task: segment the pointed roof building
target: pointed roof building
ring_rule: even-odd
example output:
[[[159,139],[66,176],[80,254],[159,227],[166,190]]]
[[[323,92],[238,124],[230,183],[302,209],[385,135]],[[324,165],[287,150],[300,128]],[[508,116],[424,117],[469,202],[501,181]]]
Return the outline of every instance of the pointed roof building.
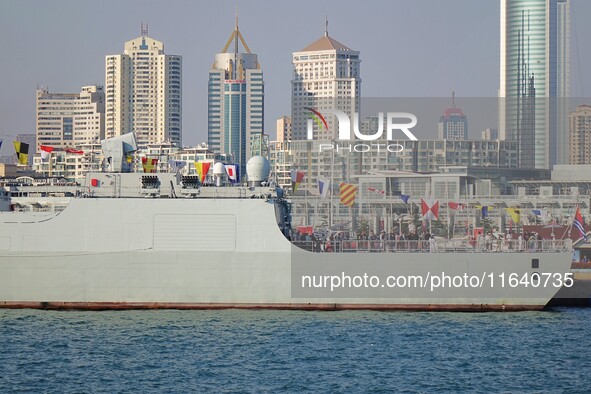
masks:
[[[324,33],[326,34],[320,38],[304,48],[300,52],[324,51],[325,50],[338,50],[351,51],[352,49],[341,43],[332,37],[328,36],[328,33]]]
[[[299,52],[306,52],[321,51],[332,50],[351,51],[352,49],[341,43],[328,35],[328,19],[325,19],[325,31],[323,36],[317,40],[310,44]]]
[[[323,36],[308,45],[303,49],[293,53],[292,60],[294,67],[294,72],[292,82],[292,137],[296,140],[307,139],[308,133],[309,108],[315,108],[319,111],[337,109],[349,115],[352,120],[355,113],[359,112],[361,92],[360,61],[359,52],[350,48],[328,35],[328,21],[325,19],[325,28]],[[325,112],[325,127],[316,128],[313,132],[316,140],[330,140],[337,124],[335,116]]]

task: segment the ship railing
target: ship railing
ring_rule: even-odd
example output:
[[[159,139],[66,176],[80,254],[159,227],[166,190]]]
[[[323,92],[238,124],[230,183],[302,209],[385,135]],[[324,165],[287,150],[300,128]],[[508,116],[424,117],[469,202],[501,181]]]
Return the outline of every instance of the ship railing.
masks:
[[[313,240],[291,241],[295,246],[308,251],[322,253],[449,253],[545,253],[572,251],[572,243],[571,239],[559,240],[507,240],[503,239],[495,240],[442,239],[426,240],[394,240],[350,239],[348,240]]]

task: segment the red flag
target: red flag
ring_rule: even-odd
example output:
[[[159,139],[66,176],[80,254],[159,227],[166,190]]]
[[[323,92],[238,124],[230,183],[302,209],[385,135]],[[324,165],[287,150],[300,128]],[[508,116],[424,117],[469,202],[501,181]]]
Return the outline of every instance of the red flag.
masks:
[[[41,151],[40,153],[41,153],[42,160],[44,160],[48,158],[50,154],[54,149],[54,147],[47,146],[43,145],[40,145],[39,147]]]
[[[85,153],[81,150],[77,150],[72,148],[68,148],[64,149],[65,151],[66,152],[76,154],[83,154]]]
[[[41,145],[39,146],[40,150],[50,153],[56,148],[49,146]]]
[[[439,201],[437,200],[434,201],[429,199],[427,200],[421,199],[421,206],[423,219],[431,220],[436,219],[434,220],[438,220]]]
[[[450,209],[455,210],[461,210],[465,208],[464,204],[460,203],[450,202],[448,202],[448,205]]]

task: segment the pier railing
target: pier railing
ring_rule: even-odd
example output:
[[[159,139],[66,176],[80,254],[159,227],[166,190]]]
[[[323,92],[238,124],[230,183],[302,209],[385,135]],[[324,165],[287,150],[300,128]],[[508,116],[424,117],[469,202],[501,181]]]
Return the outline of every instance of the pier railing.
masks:
[[[294,245],[308,251],[322,253],[450,253],[547,253],[572,251],[572,243],[571,239],[559,240],[476,240],[454,239],[450,240],[444,239],[422,240],[357,240],[317,241],[291,241]]]

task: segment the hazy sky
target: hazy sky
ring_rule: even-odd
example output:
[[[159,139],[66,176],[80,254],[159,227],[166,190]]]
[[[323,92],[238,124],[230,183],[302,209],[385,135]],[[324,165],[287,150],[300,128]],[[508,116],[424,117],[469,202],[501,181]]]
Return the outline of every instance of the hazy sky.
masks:
[[[361,52],[362,95],[366,97],[448,97],[453,87],[457,96],[476,97],[496,97],[499,81],[499,0],[406,0],[346,1],[310,0],[299,1],[243,0],[238,1],[154,0],[150,1],[122,0],[81,1],[75,0],[0,0],[0,137],[8,147],[13,134],[35,132],[35,88],[41,84],[56,92],[78,92],[81,86],[95,83],[104,84],[105,71],[104,64],[105,55],[123,53],[123,43],[139,36],[141,21],[149,22],[149,36],[165,43],[165,53],[183,55],[183,143],[189,146],[207,140],[207,79],[214,55],[222,49],[233,30],[236,4],[239,10],[240,29],[251,50],[258,55],[264,72],[265,88],[265,130],[274,139],[276,117],[290,112],[291,53],[303,48],[323,34],[325,14],[329,20],[329,34],[346,45]],[[591,15],[591,0],[572,0],[572,51],[571,96],[591,93],[591,24],[586,23]],[[574,46],[575,27],[578,40],[582,45]],[[3,148],[2,154],[13,153]],[[579,62],[582,75],[579,79]]]

